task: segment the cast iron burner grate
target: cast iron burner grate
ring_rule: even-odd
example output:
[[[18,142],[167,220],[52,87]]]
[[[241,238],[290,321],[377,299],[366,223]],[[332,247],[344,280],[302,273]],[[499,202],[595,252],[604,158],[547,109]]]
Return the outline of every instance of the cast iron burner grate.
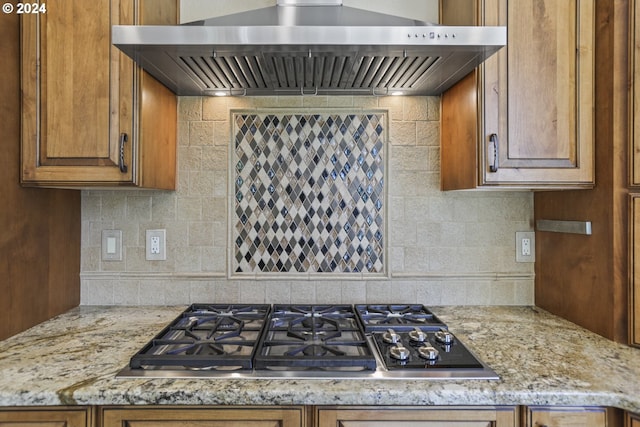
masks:
[[[193,304],[158,334],[130,360],[130,367],[134,369],[142,368],[151,369],[155,368],[178,367],[190,369],[251,369],[254,352],[270,309],[270,305],[233,305]]]
[[[358,322],[355,312],[351,305],[275,305],[264,334],[255,356],[255,369],[277,370],[282,369],[320,369],[343,370],[376,370],[375,357]]]
[[[417,327],[422,330],[427,331],[437,331],[448,327],[423,305],[418,304],[414,305],[400,304],[377,304],[375,305],[356,305],[355,309],[364,327],[366,332],[383,332],[391,328],[398,332],[411,331]]]

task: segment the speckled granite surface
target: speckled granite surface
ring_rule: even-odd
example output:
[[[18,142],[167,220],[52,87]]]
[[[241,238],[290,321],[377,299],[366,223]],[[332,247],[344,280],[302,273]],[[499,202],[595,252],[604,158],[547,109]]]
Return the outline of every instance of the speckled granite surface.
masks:
[[[500,375],[501,380],[329,380],[183,379],[116,379],[115,375],[134,353],[185,307],[98,307],[82,306],[0,343],[0,406],[80,404],[257,404],[424,405],[593,405],[617,407],[640,413],[640,350],[616,344],[536,308],[528,307],[431,307],[460,339]]]

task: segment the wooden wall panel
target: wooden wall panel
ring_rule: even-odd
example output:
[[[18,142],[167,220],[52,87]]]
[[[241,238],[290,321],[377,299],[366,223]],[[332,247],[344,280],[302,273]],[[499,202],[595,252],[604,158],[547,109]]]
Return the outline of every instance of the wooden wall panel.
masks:
[[[0,49],[3,53],[0,69],[0,144],[2,151],[0,155],[0,201],[0,339],[4,339],[79,304],[80,292],[79,274],[80,264],[80,191],[28,189],[19,186],[20,167],[20,106],[19,19],[17,14],[4,14],[0,15]]]
[[[535,219],[592,221],[593,236],[585,236],[543,232],[536,232],[535,301],[537,305],[606,337],[621,342],[627,342],[627,159],[627,60],[628,4],[626,0],[598,0],[596,4],[596,112],[595,148],[596,164],[596,184],[595,189],[563,192],[541,192],[535,194]]]

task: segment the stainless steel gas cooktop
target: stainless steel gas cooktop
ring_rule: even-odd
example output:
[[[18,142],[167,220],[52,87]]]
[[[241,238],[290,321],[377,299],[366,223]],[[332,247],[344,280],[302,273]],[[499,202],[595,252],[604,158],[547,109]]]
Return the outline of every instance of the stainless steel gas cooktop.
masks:
[[[289,378],[418,379],[500,379],[497,375],[458,340],[439,319],[423,305],[409,304],[362,305],[340,305],[192,304],[130,359],[130,364],[116,375],[120,378],[244,378],[267,379]]]

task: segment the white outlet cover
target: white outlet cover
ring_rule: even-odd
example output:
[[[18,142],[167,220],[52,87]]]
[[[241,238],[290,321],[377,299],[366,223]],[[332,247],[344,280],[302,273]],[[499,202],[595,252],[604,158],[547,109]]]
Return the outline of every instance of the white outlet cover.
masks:
[[[531,262],[535,262],[535,232],[531,231],[532,232],[516,232],[516,262],[524,262],[522,263]],[[523,239],[529,239],[530,245],[530,255],[524,255],[522,245]]]
[[[150,229],[146,231],[146,260],[155,261],[162,261],[166,260],[166,229]]]

